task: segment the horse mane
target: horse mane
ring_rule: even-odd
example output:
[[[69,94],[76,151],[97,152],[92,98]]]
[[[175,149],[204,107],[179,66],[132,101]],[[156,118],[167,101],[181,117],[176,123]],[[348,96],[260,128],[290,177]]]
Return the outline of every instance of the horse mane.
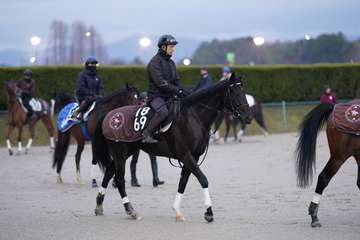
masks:
[[[102,98],[97,101],[97,104],[105,104],[112,100],[113,97],[118,96],[124,96],[130,92],[128,91],[135,90],[137,89],[134,87],[126,87],[124,88],[120,88],[112,92],[108,95]]]
[[[211,87],[201,89],[197,91],[193,92],[187,96],[183,99],[183,103],[186,103],[191,104],[199,101],[206,100],[214,94],[218,93],[218,91],[222,90],[229,86],[232,82],[231,79],[227,79],[219,82],[214,85],[210,86]]]

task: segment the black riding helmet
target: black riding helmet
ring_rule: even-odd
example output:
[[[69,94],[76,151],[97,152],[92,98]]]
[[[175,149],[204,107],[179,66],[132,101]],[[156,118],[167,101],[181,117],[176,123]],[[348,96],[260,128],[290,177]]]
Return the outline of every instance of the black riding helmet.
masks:
[[[99,63],[98,62],[96,58],[92,56],[88,57],[85,63],[85,66],[87,66],[91,64],[91,65],[95,65]]]
[[[178,43],[178,41],[171,35],[162,35],[159,39],[157,44],[160,49],[162,47],[160,46],[167,45],[165,46],[170,45],[177,45]]]
[[[27,70],[24,70],[23,74],[26,76],[30,76],[31,78],[32,74],[32,71],[29,69],[25,69]]]

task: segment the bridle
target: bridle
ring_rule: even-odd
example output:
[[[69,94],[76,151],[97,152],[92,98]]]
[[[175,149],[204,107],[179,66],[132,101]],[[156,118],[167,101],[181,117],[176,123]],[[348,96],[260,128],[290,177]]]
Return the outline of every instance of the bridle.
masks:
[[[194,104],[198,104],[208,109],[218,112],[222,113],[233,114],[236,118],[240,117],[240,113],[237,109],[240,107],[244,106],[248,106],[248,103],[242,103],[236,106],[234,104],[232,100],[232,96],[231,89],[234,87],[240,86],[243,91],[243,89],[240,85],[242,84],[239,82],[237,83],[233,83],[227,86],[226,94],[224,99],[223,106],[226,106],[226,102],[228,101],[230,106],[230,110],[226,109],[224,109],[220,110],[216,108],[200,102]]]

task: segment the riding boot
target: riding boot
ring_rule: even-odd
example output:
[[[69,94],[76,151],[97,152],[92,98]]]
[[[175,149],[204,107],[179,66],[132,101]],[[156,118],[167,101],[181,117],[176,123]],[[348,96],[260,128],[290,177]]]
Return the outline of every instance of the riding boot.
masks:
[[[165,183],[164,181],[160,181],[158,175],[158,167],[156,157],[152,155],[149,155],[151,161],[151,165],[153,177],[153,186],[156,187],[159,185],[163,185]]]
[[[155,114],[153,118],[150,121],[147,127],[143,130],[142,134],[143,138],[142,142],[147,143],[156,143],[159,141],[152,137],[152,133],[154,129],[158,127],[163,120],[164,119],[160,118],[159,114]]]
[[[136,163],[138,162],[134,161],[131,161],[130,165],[131,177],[131,186],[135,187],[139,187],[141,186],[138,182],[136,175]]]

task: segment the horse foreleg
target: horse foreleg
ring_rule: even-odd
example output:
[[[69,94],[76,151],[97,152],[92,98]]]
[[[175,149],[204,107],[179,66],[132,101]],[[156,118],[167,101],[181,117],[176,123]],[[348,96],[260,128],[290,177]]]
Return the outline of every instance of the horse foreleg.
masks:
[[[96,177],[94,176],[96,176],[97,166],[97,161],[94,157],[93,155],[91,170],[91,175],[92,187],[94,188],[98,187],[98,185],[96,181]]]
[[[313,227],[321,227],[321,224],[319,220],[317,215],[319,207],[321,197],[324,190],[327,186],[332,178],[336,173],[343,163],[346,161],[347,157],[345,158],[334,158],[332,155],[325,167],[319,175],[316,188],[315,193],[308,209],[309,215],[310,215],[312,220],[311,225]]]
[[[176,214],[176,221],[185,221],[185,217],[184,216],[181,212],[181,203],[184,192],[191,172],[186,166],[183,166],[181,173],[181,177],[180,178],[178,187],[178,191],[175,197],[174,203],[173,204],[173,208]]]
[[[13,154],[10,138],[12,132],[14,128],[11,124],[7,124],[6,135],[6,143],[8,151],[10,156],[13,155]]]
[[[241,141],[241,139],[244,134],[245,128],[246,128],[246,124],[241,121],[240,122],[240,129],[238,133],[237,134],[239,141],[240,143]]]
[[[197,164],[197,162],[193,156],[189,153],[187,154],[186,154],[182,160],[184,164],[198,180],[203,190],[204,196],[204,204],[206,208],[206,212],[204,213],[204,217],[207,222],[211,222],[214,220],[212,208],[212,204],[209,192],[208,186],[208,182],[207,178],[201,170]]]
[[[237,124],[238,124],[236,120],[234,119],[232,122],[232,131],[233,129],[234,140],[235,142],[238,141],[237,130],[236,132],[237,128]]]

